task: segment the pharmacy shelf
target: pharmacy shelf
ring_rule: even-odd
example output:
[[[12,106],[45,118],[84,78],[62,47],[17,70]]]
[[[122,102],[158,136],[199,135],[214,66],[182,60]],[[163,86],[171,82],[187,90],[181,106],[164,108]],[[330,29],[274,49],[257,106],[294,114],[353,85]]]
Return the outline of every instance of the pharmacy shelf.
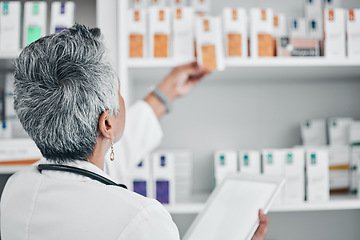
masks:
[[[321,211],[346,210],[356,209],[360,209],[360,199],[353,195],[341,195],[337,196],[331,196],[330,201],[326,202],[312,203],[289,204],[277,205],[272,206],[269,212],[275,213],[288,212],[298,212]],[[169,205],[165,205],[166,209],[172,214],[197,214],[203,210],[205,206],[205,203],[178,203],[180,204]]]
[[[251,59],[227,58],[225,61],[226,67],[230,68],[235,67],[330,67],[334,66],[341,67],[360,67],[360,59],[350,59],[346,58],[340,59],[331,59],[323,57],[299,57],[287,58],[269,58]],[[174,67],[184,63],[193,61],[195,60],[190,58],[186,59],[175,59],[172,58],[168,59],[128,59],[128,66],[130,69],[143,68],[163,68]]]

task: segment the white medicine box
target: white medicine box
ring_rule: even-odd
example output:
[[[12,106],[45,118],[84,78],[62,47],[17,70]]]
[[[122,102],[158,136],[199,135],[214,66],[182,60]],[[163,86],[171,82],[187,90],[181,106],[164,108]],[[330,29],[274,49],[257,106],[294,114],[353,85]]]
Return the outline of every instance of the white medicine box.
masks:
[[[273,36],[274,28],[274,18],[272,9],[264,9],[254,8],[250,10],[250,56],[255,58],[260,57],[271,57],[275,56],[275,44]]]
[[[43,2],[29,2],[29,1],[24,3],[24,13],[23,36],[23,46],[25,46],[33,42],[46,35],[47,21],[47,3],[42,1]]]
[[[346,54],[346,36],[345,25],[346,27],[345,18],[345,10],[340,8],[334,9],[326,9],[324,12],[324,31],[325,35],[324,46],[324,57],[336,58],[340,57],[341,58],[345,58]]]
[[[308,146],[325,146],[327,142],[326,125],[326,120],[324,119],[315,119],[311,120],[308,120],[301,123],[301,133],[303,144],[303,145]]]
[[[349,145],[349,133],[350,125],[352,124],[353,120],[352,118],[330,118],[328,121],[329,142],[330,146],[345,146]]]
[[[287,203],[299,203],[304,202],[305,198],[305,151],[302,149],[285,149],[285,177],[286,181],[284,187],[284,201]]]
[[[245,9],[241,8],[232,9],[230,8],[224,8],[222,16],[223,18],[223,25],[224,39],[226,52],[226,56],[231,57],[243,57],[243,58],[248,56],[248,31],[247,14]]]
[[[273,35],[275,38],[279,38],[288,36],[288,26],[285,14],[280,13],[278,14],[274,14],[274,21],[273,19],[274,27]]]
[[[261,174],[261,155],[259,151],[245,151],[245,150],[239,152],[239,172],[241,173],[245,173],[257,175]]]
[[[223,51],[222,31],[221,24],[221,19],[218,17],[197,17],[196,22],[196,36],[197,52],[198,62],[206,67],[207,70],[210,71],[218,70],[220,71],[225,69],[225,63]]]
[[[131,173],[131,190],[145,197],[153,197],[153,184],[151,175],[151,162],[149,157],[146,157],[138,163],[133,169]]]
[[[129,12],[128,19],[129,45],[129,58],[142,58],[146,57],[146,52],[147,48],[146,45],[146,10],[144,9],[130,9]]]
[[[216,151],[214,157],[214,163],[215,181],[215,185],[217,186],[221,184],[221,183],[228,174],[237,172],[237,155],[236,151]]]
[[[153,153],[153,160],[152,164],[153,168],[153,178],[154,196],[160,203],[165,204],[175,204],[175,158],[173,154],[169,153]]]
[[[0,2],[0,51],[8,52],[11,51],[18,51],[20,48],[20,40],[21,18],[21,5],[20,1],[12,1],[10,2]]]
[[[324,0],[324,8],[326,9],[341,8],[342,6],[342,0]]]
[[[56,33],[66,29],[74,25],[75,21],[75,3],[71,1],[66,1],[68,2],[53,2],[51,5],[51,16],[50,29],[50,33]]]
[[[171,29],[170,12],[170,8],[164,7],[150,7],[148,11],[149,15],[149,38],[150,58],[170,58],[170,45]]]
[[[164,7],[166,6],[166,0],[149,0],[149,6]]]
[[[295,38],[303,38],[307,37],[307,27],[305,18],[295,18],[290,21],[290,37]]]
[[[303,0],[304,2],[304,14],[306,18],[319,17],[321,17],[323,12],[323,1],[325,0]]]
[[[132,4],[133,8],[138,9],[145,9],[147,6],[147,1],[149,0],[132,0]]]
[[[188,6],[188,0],[170,0],[170,6],[172,7],[179,8]]]
[[[351,9],[347,10],[347,17],[346,15],[347,23],[347,41],[348,46],[347,51],[349,59],[350,58],[360,58],[360,9]]]
[[[329,155],[327,150],[321,149],[313,149],[311,150],[307,150],[306,155],[306,172],[307,182],[306,193],[307,201],[312,202],[319,202],[328,201],[330,196],[329,181]]]
[[[172,10],[173,12],[172,16],[173,20],[172,22],[173,26],[173,54],[174,58],[178,58],[193,59],[194,53],[194,42],[195,38],[194,33],[195,35],[194,28],[194,20],[195,14],[193,8],[189,7],[184,7],[180,8],[176,8]]]
[[[212,0],[190,0],[191,2],[191,6],[194,8],[195,12],[201,15],[204,15],[210,12],[210,1]]]
[[[309,37],[315,38],[319,40],[322,40],[323,38],[323,24],[322,17],[314,17],[312,18],[307,19],[306,18],[308,27],[307,25],[308,33]]]

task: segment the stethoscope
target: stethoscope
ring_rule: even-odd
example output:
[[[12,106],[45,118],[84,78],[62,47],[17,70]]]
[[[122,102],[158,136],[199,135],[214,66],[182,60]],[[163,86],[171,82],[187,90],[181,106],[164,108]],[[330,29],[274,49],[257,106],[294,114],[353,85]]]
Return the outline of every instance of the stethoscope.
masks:
[[[40,173],[44,170],[57,171],[68,172],[88,177],[92,179],[102,183],[106,185],[121,187],[127,189],[126,185],[122,184],[118,184],[109,179],[102,176],[93,172],[83,169],[70,166],[63,165],[49,164],[39,164],[38,167],[37,167]]]

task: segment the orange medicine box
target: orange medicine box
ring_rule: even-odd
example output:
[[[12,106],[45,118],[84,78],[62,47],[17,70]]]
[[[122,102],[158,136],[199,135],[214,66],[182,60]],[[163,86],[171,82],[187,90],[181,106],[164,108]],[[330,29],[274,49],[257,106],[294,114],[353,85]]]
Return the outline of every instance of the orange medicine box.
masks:
[[[173,53],[174,58],[180,58],[193,59],[194,57],[194,15],[195,17],[194,9],[190,7],[185,7],[181,8],[174,8],[172,13],[173,35],[173,47],[172,45]]]
[[[150,7],[148,11],[149,13],[149,39],[150,53],[150,57],[155,58],[166,58],[170,57],[169,51],[170,47],[170,31],[171,27],[170,22],[170,9],[168,8]]]
[[[245,9],[239,8],[235,9],[229,8],[224,8],[222,16],[223,18],[223,26],[224,38],[226,53],[226,57],[248,57],[248,45],[247,22],[247,14]]]
[[[351,58],[360,58],[360,9],[351,9],[347,10],[347,26],[348,46],[348,57]]]
[[[129,32],[129,57],[132,58],[144,58],[146,55],[146,40],[145,42],[146,36],[146,10],[144,9],[130,9],[129,12],[128,30]]]
[[[261,57],[271,57],[275,56],[275,42],[273,37],[274,27],[274,18],[272,9],[267,9],[252,8],[250,11],[250,56],[254,58]]]
[[[196,33],[197,55],[199,63],[204,65],[209,71],[218,70],[225,70],[222,35],[221,26],[221,19],[218,17],[198,17],[196,20]]]

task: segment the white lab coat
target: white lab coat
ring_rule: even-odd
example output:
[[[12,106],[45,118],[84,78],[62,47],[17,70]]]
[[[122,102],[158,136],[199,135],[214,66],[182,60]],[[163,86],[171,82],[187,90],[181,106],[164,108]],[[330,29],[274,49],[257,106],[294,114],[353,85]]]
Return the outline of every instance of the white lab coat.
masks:
[[[158,201],[143,197],[128,190],[115,186],[109,186],[78,174],[55,171],[44,171],[40,173],[37,169],[37,163],[15,174],[8,180],[1,199],[1,240],[47,240],[66,239],[89,240],[93,239],[136,240],[148,240],[152,239],[162,240],[179,239],[177,227],[173,222],[170,215]],[[83,161],[77,161],[68,165],[85,169],[109,178],[104,172],[91,163]]]
[[[45,171],[41,174],[36,168],[37,163],[27,169],[17,173],[10,178],[4,190],[1,201],[1,232],[2,240],[43,239],[109,239],[144,240],[151,239],[164,240],[179,239],[178,231],[169,214],[161,204],[155,200],[143,197],[128,190],[118,187],[105,185],[89,178],[80,175],[55,171]],[[96,173],[111,179],[116,182],[126,182],[128,174],[141,158],[150,152],[161,142],[162,132],[159,122],[150,106],[142,101],[138,101],[127,111],[127,118],[126,129],[122,140],[114,145],[115,151],[115,158],[114,162],[106,161],[106,170],[110,176],[94,165],[88,162],[79,161],[67,165],[79,167]]]

